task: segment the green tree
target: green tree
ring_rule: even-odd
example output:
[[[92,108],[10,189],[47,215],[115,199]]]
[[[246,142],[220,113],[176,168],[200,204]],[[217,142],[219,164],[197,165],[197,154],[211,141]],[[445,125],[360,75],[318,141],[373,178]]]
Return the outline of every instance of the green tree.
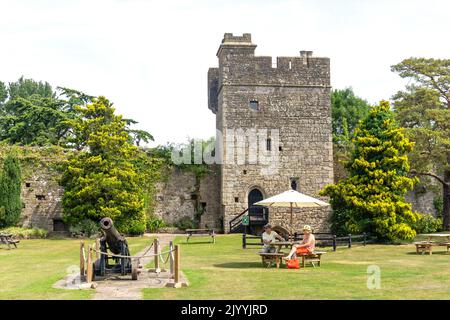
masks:
[[[333,90],[331,95],[332,117],[332,122],[333,142],[340,144],[346,144],[350,142],[353,137],[354,131],[360,120],[364,119],[368,115],[370,108],[369,103],[365,100],[356,96],[354,93],[352,88],[346,88],[344,89],[339,89]]]
[[[3,170],[0,176],[0,228],[16,225],[20,218],[22,208],[21,195],[21,171],[19,161],[17,157],[9,153],[4,160]]]
[[[70,102],[64,99],[56,93],[48,83],[38,82],[31,79],[25,79],[22,77],[16,82],[10,83],[5,94],[0,85],[0,139],[8,142],[12,144],[33,145],[62,144],[67,135],[70,131],[67,120],[77,117]]]
[[[432,177],[442,186],[443,212],[443,230],[450,230],[450,59],[409,58],[396,65],[392,66],[392,71],[396,72],[403,78],[410,79],[410,85],[407,86],[405,91],[400,91],[393,97],[394,105],[399,123],[407,129],[406,133],[411,140],[415,142],[415,149],[410,155],[413,165],[411,173],[415,175]]]
[[[369,103],[365,100],[356,96],[351,88],[341,89],[333,90],[331,96],[332,120],[333,152],[334,170],[335,182],[346,177],[347,173],[343,164],[344,163],[349,160],[351,152],[353,146],[352,139],[354,136],[354,131],[359,122],[366,117],[370,109]]]
[[[126,129],[126,125],[121,116],[114,114],[115,110],[105,97],[94,98],[92,104],[75,108],[82,116],[70,122],[74,136],[84,146],[83,150],[76,152],[68,161],[61,182],[65,189],[62,201],[64,212],[64,219],[71,224],[75,224],[84,219],[90,219],[96,221],[107,216],[114,220],[119,231],[126,233],[141,233],[145,231],[146,217],[144,211],[144,196],[141,182],[136,165],[138,154],[138,148],[131,143],[129,134]]]
[[[368,232],[383,240],[411,239],[417,234],[411,226],[417,221],[419,215],[412,212],[411,205],[405,202],[405,195],[407,191],[412,189],[416,179],[408,177],[409,167],[407,153],[412,150],[413,144],[406,138],[397,124],[388,102],[382,101],[379,106],[372,107],[367,118],[363,120],[355,130],[355,135],[353,139],[354,147],[350,161],[345,165],[350,175],[336,184],[326,186],[320,194],[330,196],[330,201],[333,208],[333,230],[349,232],[353,233]]]

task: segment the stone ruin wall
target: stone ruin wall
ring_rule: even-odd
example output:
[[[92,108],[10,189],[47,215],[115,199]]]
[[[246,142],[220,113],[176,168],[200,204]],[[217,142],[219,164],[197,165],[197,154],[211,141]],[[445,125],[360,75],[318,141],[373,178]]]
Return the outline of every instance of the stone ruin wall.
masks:
[[[200,227],[215,228],[217,231],[222,229],[220,217],[218,169],[213,165],[210,173],[199,180],[193,172],[176,168],[172,169],[167,180],[163,182],[158,182],[156,197],[157,202],[154,212],[155,215],[163,219],[167,224],[172,225],[176,224],[181,218],[186,217],[194,221],[197,212],[201,207],[203,211],[200,218]]]

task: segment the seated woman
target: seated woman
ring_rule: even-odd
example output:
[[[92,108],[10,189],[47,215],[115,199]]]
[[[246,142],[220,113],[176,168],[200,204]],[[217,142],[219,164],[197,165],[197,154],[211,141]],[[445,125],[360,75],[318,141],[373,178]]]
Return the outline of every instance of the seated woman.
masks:
[[[305,225],[303,228],[304,237],[301,243],[296,245],[293,245],[292,249],[289,254],[285,257],[283,257],[283,259],[288,260],[292,259],[292,255],[312,253],[314,251],[315,245],[315,238],[309,225]]]
[[[276,249],[271,243],[275,242],[276,240],[277,239],[281,241],[285,240],[276,232],[272,230],[272,226],[270,224],[266,224],[264,227],[264,231],[262,235],[263,244],[263,248],[260,253],[273,253],[277,250]]]

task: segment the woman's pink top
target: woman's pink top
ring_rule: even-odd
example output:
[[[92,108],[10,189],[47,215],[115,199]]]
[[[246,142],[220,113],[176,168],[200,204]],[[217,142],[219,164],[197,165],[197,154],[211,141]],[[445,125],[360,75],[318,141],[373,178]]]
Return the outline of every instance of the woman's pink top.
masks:
[[[305,244],[309,242],[309,244],[306,248],[311,252],[314,251],[315,247],[315,238],[313,234],[308,234],[310,235],[306,237],[302,240],[301,244]]]

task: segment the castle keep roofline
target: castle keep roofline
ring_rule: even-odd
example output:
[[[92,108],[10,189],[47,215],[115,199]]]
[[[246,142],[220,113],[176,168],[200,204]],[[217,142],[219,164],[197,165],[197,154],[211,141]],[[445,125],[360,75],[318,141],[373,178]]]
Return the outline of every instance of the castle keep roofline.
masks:
[[[218,107],[218,97],[224,86],[283,87],[302,88],[330,88],[330,62],[329,58],[323,57],[313,57],[313,52],[304,50],[300,51],[300,55],[295,57],[288,57],[282,56],[276,58],[276,66],[273,65],[271,56],[255,56],[254,52],[256,47],[251,40],[251,34],[245,33],[241,36],[235,36],[231,33],[225,33],[224,37],[217,53],[219,64],[219,68],[210,68],[208,71],[208,107],[212,112],[216,114]]]

